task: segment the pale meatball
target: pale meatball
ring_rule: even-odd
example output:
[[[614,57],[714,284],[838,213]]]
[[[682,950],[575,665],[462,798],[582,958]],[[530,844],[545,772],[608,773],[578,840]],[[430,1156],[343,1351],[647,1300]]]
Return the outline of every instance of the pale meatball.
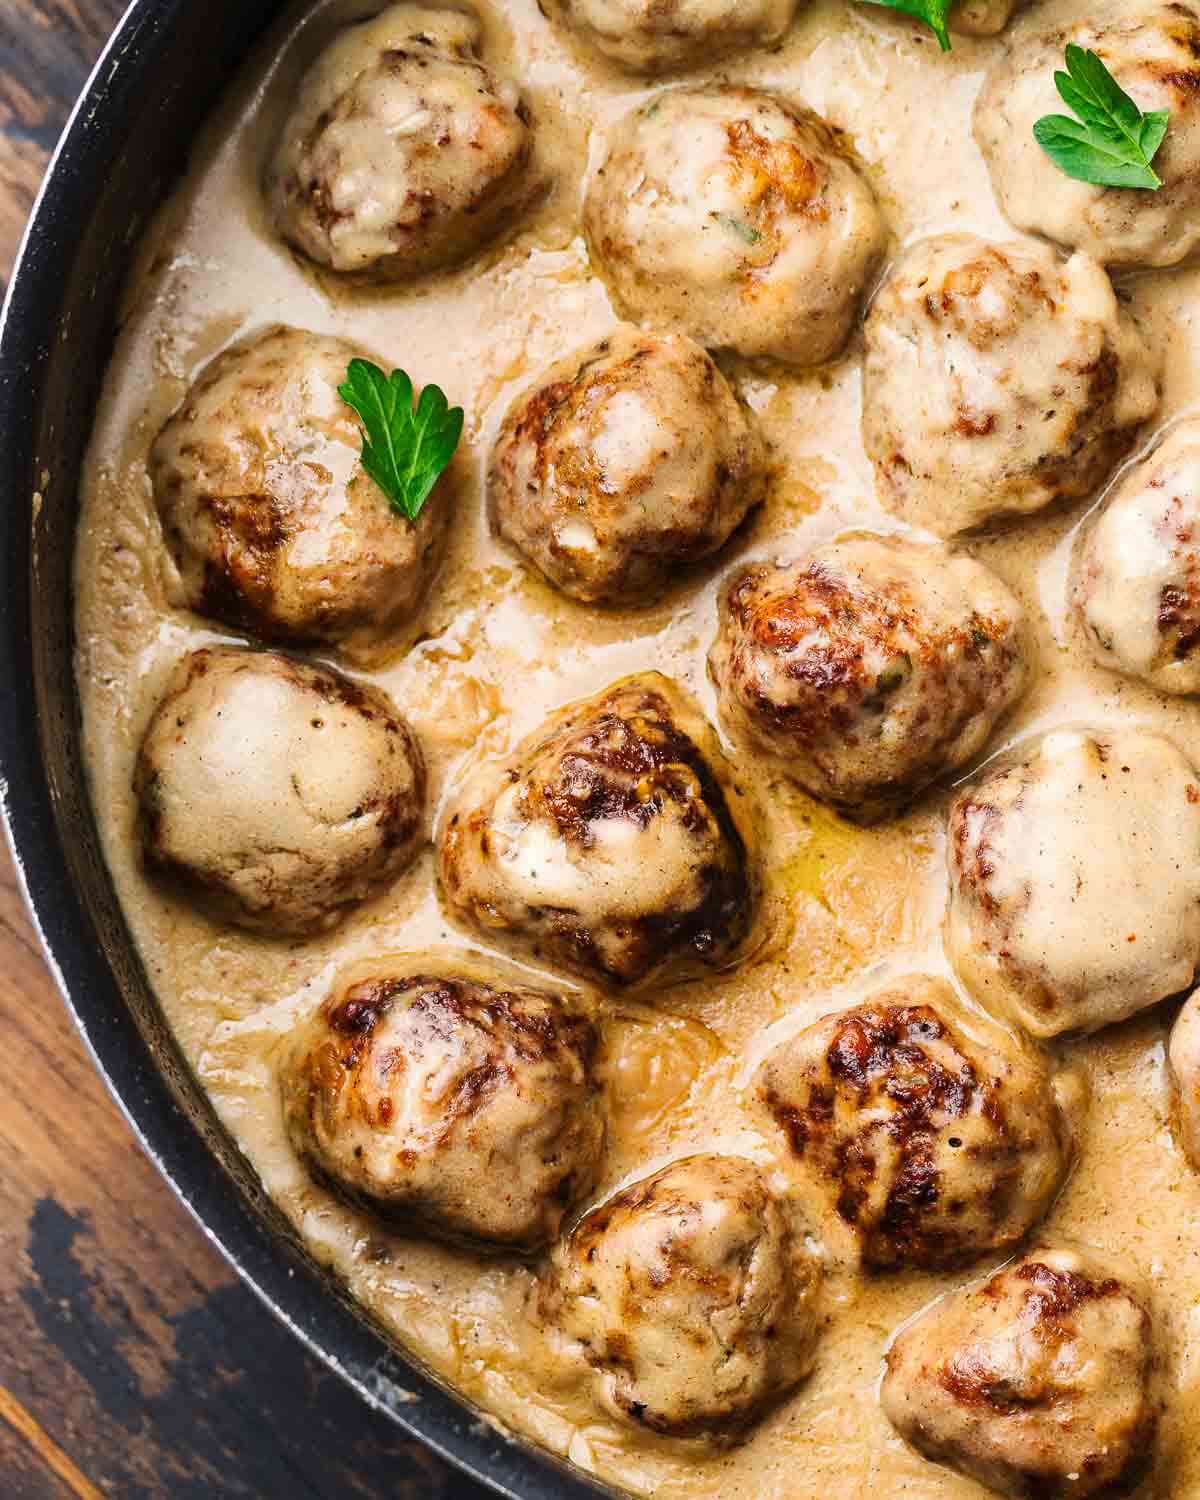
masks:
[[[603,1098],[594,1070],[599,1041],[592,1021],[563,995],[466,973],[456,961],[417,955],[369,960],[338,980],[325,1004],[297,1029],[280,1069],[285,1123],[296,1151],[337,1191],[390,1219],[408,1223],[434,1236],[532,1252],[555,1238],[571,1206],[592,1188],[605,1133]]]
[[[500,938],[555,964],[620,987],[658,975],[703,972],[730,962],[749,930],[755,892],[749,854],[750,836],[741,793],[732,786],[712,733],[696,706],[674,683],[654,672],[622,680],[596,696],[561,708],[502,760],[484,764],[460,789],[445,816],[440,848],[441,889],[452,914],[493,941]]]
[[[882,1408],[901,1435],[925,1456],[1019,1500],[1063,1500],[1128,1494],[1151,1464],[1159,1411],[1156,1384],[1155,1334],[1147,1289],[1139,1275],[1088,1248],[1042,1247],[979,1285],[950,1294],[901,1331],[889,1351],[881,1391]]]
[[[872,191],[854,164],[846,140],[819,116],[768,94],[744,88],[713,88],[666,91],[634,110],[614,129],[606,158],[589,183],[583,218],[595,263],[621,312],[632,320],[684,331],[703,344],[801,366],[816,365],[839,354],[857,321],[861,300],[885,248],[885,228]]]
[[[964,35],[980,37],[991,37],[1003,31],[1017,11],[1027,4],[1029,0],[959,0],[951,9],[949,17],[949,27],[952,32]]]
[[[178,884],[211,914],[253,931],[301,937],[333,927],[357,904],[387,886],[411,863],[420,842],[425,792],[424,760],[412,732],[383,693],[333,671],[274,653],[224,648],[196,650],[180,663],[147,727],[137,758],[135,777],[140,837],[147,867]]]
[[[950,810],[948,844],[951,898],[946,921],[947,946],[958,976],[976,998],[1037,1036],[1096,1031],[1191,987],[1200,958],[1200,782],[1192,765],[1169,740],[1141,729],[1064,729],[1045,736],[1006,768],[998,769],[960,794]]]
[[[908,521],[945,536],[1039,510],[1054,502],[1082,497],[1098,487],[1135,442],[1138,427],[1158,410],[1160,364],[1120,304],[1102,267],[1082,254],[1065,261],[1043,243],[994,242],[964,234],[948,234],[916,243],[897,261],[866,317],[862,434],[887,506]]]
[[[342,31],[302,78],[267,172],[267,194],[279,234],[313,261],[338,273],[358,273],[377,281],[398,281],[459,263],[515,223],[534,192],[530,116],[516,85],[479,61],[481,26],[475,15],[461,11],[397,3],[372,19]]]
[[[782,38],[802,0],[551,0],[551,11],[593,48],[627,71],[649,75],[702,66],[739,51],[773,46]]]
[[[1192,1166],[1200,1172],[1200,994],[1196,994],[1185,1003],[1171,1031],[1168,1051],[1170,1075],[1173,1087],[1177,1127],[1181,1145]]]
[[[852,533],[792,563],[754,563],[733,573],[720,598],[718,632],[708,660],[724,717],[731,730],[815,796],[859,821],[871,821],[909,802],[936,779],[966,764],[982,749],[997,722],[1021,694],[1028,674],[1024,611],[998,577],[968,557],[895,538]]]
[[[764,1115],[781,1133],[796,1166],[836,1218],[849,1229],[862,1263],[875,1268],[961,1266],[985,1254],[1010,1249],[1044,1217],[1061,1185],[1072,1156],[1072,1139],[1045,1066],[1037,1055],[1000,1028],[967,1011],[944,981],[910,975],[879,991],[859,1006],[825,1017],[773,1051],[755,1076],[754,1097]]]
[[[581,1344],[583,1356],[597,1372],[603,1401],[628,1422],[671,1437],[731,1440],[806,1377],[813,1366],[819,1327],[820,1266],[750,1161],[715,1154],[687,1157],[628,1187],[583,1217],[559,1251],[541,1300],[544,1316]]]
[[[1073,598],[1090,648],[1100,664],[1139,678],[1164,691],[1177,694],[1200,694],[1200,421],[1192,419],[1175,426],[1154,453],[1124,477],[1105,507],[1086,531],[1075,560]]]
[[[679,569],[718,550],[765,493],[764,451],[752,419],[705,351],[684,336],[649,334],[623,327],[551,368],[509,410],[493,450],[488,487],[492,524],[562,591],[586,603],[637,603],[655,598],[677,577]]]
[[[345,341],[275,325],[228,349],[204,370],[151,448],[149,471],[166,545],[178,576],[177,590],[186,608],[271,643],[320,643],[335,647],[352,662],[369,663],[395,645],[396,632],[416,615],[438,562],[450,504],[452,480],[442,477],[414,523],[398,513],[360,464],[363,435],[357,417],[336,393],[351,360],[363,352]]]
[[[1021,27],[986,77],[975,108],[973,131],[990,169],[993,189],[1007,217],[1020,229],[1037,232],[1111,266],[1171,267],[1193,254],[1200,237],[1200,8],[1190,0],[1097,5],[1091,14],[1035,30]],[[1054,85],[1054,72],[1063,68],[1066,46],[1072,43],[1097,52],[1118,83],[1145,113],[1167,109],[1171,124],[1153,165],[1164,185],[1159,191],[1107,188],[1074,180],[1062,172],[1034,139],[1033,127],[1042,115],[1069,114]]]

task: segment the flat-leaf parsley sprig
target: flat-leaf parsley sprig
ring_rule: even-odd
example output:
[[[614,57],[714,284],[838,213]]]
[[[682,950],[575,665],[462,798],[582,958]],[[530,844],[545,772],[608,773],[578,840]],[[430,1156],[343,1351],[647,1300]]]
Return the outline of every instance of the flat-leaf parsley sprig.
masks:
[[[947,52],[951,50],[947,21],[953,0],[869,0],[869,3],[878,4],[914,16],[929,26],[936,36],[942,51]]]
[[[1168,130],[1169,114],[1165,109],[1145,114],[1115,80],[1097,53],[1069,43],[1066,48],[1066,72],[1055,72],[1055,82],[1060,96],[1078,119],[1056,114],[1040,118],[1033,127],[1036,140],[1061,170],[1070,178],[1102,186],[1159,190],[1163,182],[1151,166]]]
[[[394,370],[390,376],[368,359],[354,358],[348,366],[346,381],[337,388],[340,396],[361,418],[365,431],[361,456],[364,469],[386,494],[393,509],[413,522],[418,516],[434,486],[452,458],[462,435],[464,416],[462,408],[450,408],[444,392],[434,384],[425,385],[415,406],[413,380],[402,370]]]

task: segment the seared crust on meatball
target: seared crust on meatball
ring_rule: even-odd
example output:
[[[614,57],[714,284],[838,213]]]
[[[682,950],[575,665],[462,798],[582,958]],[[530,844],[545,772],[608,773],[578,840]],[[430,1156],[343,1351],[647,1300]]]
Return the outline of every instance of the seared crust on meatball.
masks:
[[[1094,491],[1132,446],[1139,428],[1159,408],[1159,365],[1097,262],[1079,254],[1064,262],[1051,247],[1033,242],[995,242],[964,234],[948,234],[916,243],[900,256],[866,317],[862,434],[887,506],[905,519],[946,537]]]
[[[1138,677],[1163,691],[1178,694],[1200,694],[1200,420],[1194,418],[1175,425],[1155,452],[1124,477],[1098,516],[1088,526],[1075,558],[1073,600],[1092,653],[1102,665]]]
[[[183,603],[198,613],[270,643],[326,643],[352,661],[368,663],[395,645],[395,633],[417,612],[438,561],[449,508],[450,480],[443,477],[414,523],[399,515],[361,465],[362,431],[355,415],[336,393],[351,360],[363,352],[345,341],[274,324],[225,351],[204,370],[151,448],[149,470],[166,544],[177,571]]]
[[[490,938],[504,937],[540,958],[615,986],[628,986],[659,974],[703,971],[730,961],[749,930],[756,889],[748,849],[749,825],[710,729],[689,697],[657,672],[624,679],[596,696],[563,707],[501,761],[484,765],[463,786],[445,816],[440,848],[441,889],[452,914]]]
[[[266,192],[280,235],[320,266],[378,281],[397,281],[462,262],[517,220],[533,194],[529,113],[515,85],[478,60],[482,26],[470,12],[402,3],[339,33],[304,76],[267,171]]]
[[[1026,681],[1025,617],[1019,602],[996,576],[969,557],[900,539],[852,533],[793,563],[754,563],[733,573],[722,594],[709,666],[726,723],[810,792],[856,820],[870,821],[893,812],[941,776],[966,764],[982,749],[998,720],[1020,696]]]
[[[551,0],[550,11],[589,45],[622,68],[635,73],[651,75],[711,64],[713,60],[755,47],[769,47],[781,40],[802,0]]]
[[[337,925],[353,906],[385,887],[409,865],[420,842],[426,776],[421,752],[410,729],[383,693],[335,672],[278,654],[231,648],[205,648],[184,657],[171,679],[141,741],[135,772],[139,834],[147,868],[174,881],[211,914],[253,931],[301,937]]]
[[[950,810],[947,854],[952,887],[945,932],[949,954],[962,983],[987,1007],[1041,1037],[1098,1030],[1190,987],[1200,960],[1200,778],[1180,750],[1165,737],[1136,729],[1057,729],[959,795]]]
[[[1169,1070],[1173,1091],[1177,1131],[1182,1148],[1193,1168],[1200,1172],[1200,994],[1194,994],[1183,1006],[1171,1030],[1168,1051]]]
[[[765,493],[764,452],[756,427],[709,356],[684,335],[653,335],[624,326],[552,367],[509,410],[493,450],[487,490],[493,525],[564,592],[586,603],[636,603],[656,596],[685,566],[719,549]]]
[[[1098,6],[1063,23],[1035,27],[1040,15],[1016,31],[986,77],[975,107],[974,134],[990,170],[993,189],[1005,214],[1018,229],[1039,233],[1111,266],[1167,267],[1191,257],[1200,241],[1200,7],[1192,0],[1126,0]],[[1120,86],[1144,113],[1167,110],[1171,125],[1152,165],[1164,184],[1158,191],[1100,187],[1067,177],[1037,143],[1032,129],[1040,116],[1063,113],[1053,77],[1071,43],[1096,52]]]
[[[604,1404],[625,1420],[662,1435],[730,1442],[811,1372],[818,1333],[819,1262],[793,1229],[753,1163],[733,1157],[698,1155],[679,1160],[618,1193],[582,1218],[558,1252],[542,1296],[543,1315],[581,1343],[583,1356],[596,1371]]]
[[[853,163],[846,139],[818,115],[751,88],[714,87],[666,91],[628,114],[612,134],[607,156],[589,184],[583,220],[595,265],[625,317],[686,332],[702,344],[807,367],[830,359],[842,350],[857,320],[861,299],[883,253],[886,232],[872,191]]]
[[[975,1287],[959,1291],[938,1302],[901,1332],[888,1352],[881,1394],[883,1409],[902,1436],[924,1455],[1017,1500],[1057,1500],[1129,1494],[1149,1466],[1160,1411],[1155,1386],[1155,1336],[1147,1289],[1139,1276],[1091,1250],[1044,1246]]]
[[[435,1236],[524,1251],[536,1250],[555,1238],[571,1205],[592,1188],[605,1133],[605,1111],[594,1068],[599,1041],[591,1019],[567,996],[504,981],[486,982],[447,959],[403,955],[369,960],[338,980],[325,1004],[297,1030],[281,1071],[285,1122],[294,1147],[323,1180],[354,1202]]]
[[[1043,1062],[1004,1031],[967,1012],[944,981],[910,975],[847,1011],[827,1016],[771,1052],[755,1078],[755,1099],[766,1117],[781,1133],[796,1164],[853,1234],[866,1266],[951,1268],[1017,1244],[1045,1214],[1061,1185],[1072,1154],[1071,1138]]]

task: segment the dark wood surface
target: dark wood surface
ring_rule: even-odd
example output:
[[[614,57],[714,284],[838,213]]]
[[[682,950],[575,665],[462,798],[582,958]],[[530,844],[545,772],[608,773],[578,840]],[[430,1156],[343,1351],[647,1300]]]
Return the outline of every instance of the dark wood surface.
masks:
[[[142,1155],[88,1060],[45,972],[0,838],[0,1422],[0,1500],[61,1500],[65,1497],[190,1500],[349,1500],[483,1500],[485,1496],[365,1407],[270,1318],[218,1257]],[[6,277],[41,176],[71,103],[125,0],[0,0],[0,274]]]

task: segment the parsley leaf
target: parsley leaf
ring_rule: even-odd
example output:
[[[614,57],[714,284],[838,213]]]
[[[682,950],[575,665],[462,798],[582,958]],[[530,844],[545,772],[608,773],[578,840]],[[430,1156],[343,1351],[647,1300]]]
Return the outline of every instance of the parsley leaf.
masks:
[[[1056,165],[1070,178],[1102,186],[1159,190],[1163,182],[1151,166],[1168,129],[1169,113],[1165,110],[1144,114],[1117,83],[1099,56],[1072,43],[1066,47],[1067,72],[1055,72],[1055,82],[1060,96],[1078,118],[1056,115],[1041,117],[1034,126],[1034,136]]]
[[[713,216],[716,221],[739,237],[747,244],[753,244],[759,242],[762,237],[761,232],[754,226],[733,216],[716,211]]]
[[[365,430],[361,458],[364,469],[386,494],[394,510],[412,521],[417,518],[436,482],[452,458],[463,432],[464,416],[462,408],[449,408],[446,396],[437,385],[425,385],[414,409],[414,389],[410,377],[400,369],[388,376],[371,361],[355,357],[348,366],[346,381],[338,387],[338,394],[360,416]]]
[[[929,26],[936,36],[942,51],[951,51],[951,46],[947,25],[948,16],[954,0],[869,0],[869,3],[879,4],[915,17]]]

